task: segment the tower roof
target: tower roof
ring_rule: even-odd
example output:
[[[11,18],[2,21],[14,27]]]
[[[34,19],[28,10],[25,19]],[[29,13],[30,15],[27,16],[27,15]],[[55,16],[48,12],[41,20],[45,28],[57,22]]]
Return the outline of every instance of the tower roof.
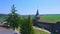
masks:
[[[37,17],[39,14],[38,9],[36,15]]]
[[[38,20],[36,21],[40,20],[40,16],[38,10],[37,10],[34,20]]]

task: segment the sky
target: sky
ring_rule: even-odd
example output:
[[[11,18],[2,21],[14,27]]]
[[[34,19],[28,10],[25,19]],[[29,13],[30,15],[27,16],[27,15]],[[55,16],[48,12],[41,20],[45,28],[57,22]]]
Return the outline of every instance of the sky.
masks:
[[[14,4],[16,8],[16,10],[18,10],[16,13],[23,15],[35,15],[37,11],[38,8],[39,14],[60,14],[60,0],[0,0],[0,14],[7,14],[11,12],[11,6]]]

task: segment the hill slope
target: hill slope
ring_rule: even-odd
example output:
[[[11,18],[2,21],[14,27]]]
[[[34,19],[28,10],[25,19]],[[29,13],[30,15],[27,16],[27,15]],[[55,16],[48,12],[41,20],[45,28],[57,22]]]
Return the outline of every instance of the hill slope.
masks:
[[[51,21],[55,22],[60,21],[60,14],[47,14],[45,15],[40,15],[40,20],[45,20],[48,21],[46,20]],[[0,19],[8,16],[7,14],[0,14]],[[21,15],[22,17],[26,17],[26,19],[28,15]],[[32,18],[34,18],[34,15],[31,15]]]
[[[54,14],[56,15],[52,14],[50,15],[43,15],[41,16],[41,20],[46,20],[55,22],[60,21],[60,14]]]

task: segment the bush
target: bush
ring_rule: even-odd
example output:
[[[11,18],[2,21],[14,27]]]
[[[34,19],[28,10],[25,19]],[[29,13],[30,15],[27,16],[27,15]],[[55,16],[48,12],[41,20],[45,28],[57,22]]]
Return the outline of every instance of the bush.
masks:
[[[29,18],[24,18],[22,21],[21,30],[21,34],[33,34],[34,33],[33,30],[32,24],[32,20],[30,16],[27,17]]]

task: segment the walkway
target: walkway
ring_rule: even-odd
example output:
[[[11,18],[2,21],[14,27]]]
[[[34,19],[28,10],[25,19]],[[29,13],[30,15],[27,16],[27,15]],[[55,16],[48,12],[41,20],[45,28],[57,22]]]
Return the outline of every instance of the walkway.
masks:
[[[8,29],[1,27],[0,28],[0,34],[14,34],[14,31],[12,29]]]
[[[45,32],[50,33],[50,32],[41,28],[40,28],[33,26],[34,29],[37,29]]]
[[[3,24],[0,24],[0,30],[0,34],[12,34],[17,33],[17,32],[9,28],[10,29],[4,28],[6,27],[1,27]]]

